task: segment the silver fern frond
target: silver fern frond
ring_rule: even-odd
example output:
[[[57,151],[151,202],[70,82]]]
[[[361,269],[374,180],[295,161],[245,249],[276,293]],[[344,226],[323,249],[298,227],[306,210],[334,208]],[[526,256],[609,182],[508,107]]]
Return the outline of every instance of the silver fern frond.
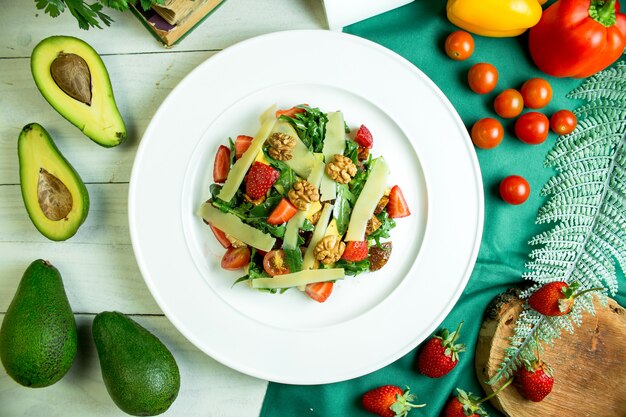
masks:
[[[569,284],[577,282],[581,290],[604,287],[605,292],[600,294],[600,302],[606,302],[606,293],[615,294],[618,288],[616,263],[626,272],[626,62],[621,62],[591,77],[567,96],[574,99],[582,99],[588,102],[574,111],[580,119],[575,131],[559,138],[547,155],[544,165],[555,168],[556,174],[543,187],[541,194],[549,198],[538,212],[536,223],[552,223],[554,227],[533,237],[529,243],[538,247],[530,252],[523,278],[534,284],[520,296],[526,298],[543,285],[550,282],[563,281]],[[552,343],[564,331],[572,332],[581,324],[583,312],[594,313],[593,295],[586,293],[576,299],[573,311],[565,316],[549,317],[536,312],[526,304],[516,323],[515,331],[496,374],[488,383],[494,383],[500,379],[511,377],[524,359],[532,359],[542,343]]]

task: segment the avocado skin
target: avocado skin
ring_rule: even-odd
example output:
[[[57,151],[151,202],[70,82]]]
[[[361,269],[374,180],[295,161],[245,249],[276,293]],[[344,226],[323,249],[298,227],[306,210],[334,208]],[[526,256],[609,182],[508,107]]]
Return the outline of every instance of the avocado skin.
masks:
[[[112,399],[119,408],[130,415],[139,416],[151,416],[160,414],[166,411],[177,397],[180,386],[180,376],[178,367],[172,354],[158,338],[130,318],[119,312],[102,312],[94,317],[92,332],[100,363],[104,383]]]
[[[53,241],[63,241],[68,239],[74,235],[87,218],[89,212],[90,202],[88,191],[79,174],[61,153],[49,134],[44,127],[37,123],[29,123],[23,127],[18,138],[18,154],[20,174],[20,184],[22,193],[22,197],[30,219],[41,234]],[[39,206],[37,201],[29,201],[28,192],[27,187],[31,186],[24,179],[27,170],[32,169],[39,169],[40,167],[29,166],[28,157],[22,149],[31,134],[40,135],[45,138],[50,149],[56,157],[56,162],[65,166],[69,170],[79,195],[72,194],[74,201],[82,200],[82,204],[83,210],[64,224],[65,228],[65,233],[61,235],[56,235],[47,230],[44,223],[38,220],[44,215]],[[43,168],[50,170],[49,165]]]
[[[61,276],[58,270],[46,261],[40,259],[31,263],[24,273],[17,290],[4,318],[0,332],[0,358],[8,374],[21,385],[29,387],[44,387],[54,384],[64,376],[71,366],[77,351],[77,332],[75,320],[65,292]]]

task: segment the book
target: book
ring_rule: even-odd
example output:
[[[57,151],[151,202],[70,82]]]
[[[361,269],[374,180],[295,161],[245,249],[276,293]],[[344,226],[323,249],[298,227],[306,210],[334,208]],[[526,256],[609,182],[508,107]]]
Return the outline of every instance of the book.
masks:
[[[148,10],[143,10],[140,1],[131,4],[131,10],[150,32],[167,47],[171,47],[180,41],[208,17],[225,0],[165,0],[162,5],[154,5]]]

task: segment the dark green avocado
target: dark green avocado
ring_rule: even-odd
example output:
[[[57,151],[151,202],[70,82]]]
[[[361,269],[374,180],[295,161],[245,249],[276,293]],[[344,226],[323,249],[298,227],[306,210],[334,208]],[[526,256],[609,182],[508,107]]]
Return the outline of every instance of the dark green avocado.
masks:
[[[88,192],[81,178],[68,161],[64,158],[47,132],[42,126],[36,123],[30,123],[23,128],[18,139],[18,152],[20,172],[20,181],[23,200],[30,218],[35,226],[43,235],[52,240],[58,241],[67,239],[74,235],[86,219],[89,209],[89,197]]]
[[[58,270],[48,262],[43,260],[35,260],[25,271],[12,301],[8,308],[0,329],[0,358],[9,376],[22,385],[29,387],[45,387],[53,384],[62,378],[70,368],[77,351],[77,330],[73,314],[65,292],[61,276]]]
[[[130,415],[141,416],[151,416],[160,414],[166,411],[177,397],[180,386],[180,376],[177,364],[172,354],[158,338],[124,314],[117,312],[102,312],[94,317],[92,332],[100,363],[104,383],[112,399],[119,408]]]
[[[35,83],[46,100],[65,118],[80,129],[87,136],[97,143],[105,147],[117,146],[127,138],[126,127],[116,104],[107,70],[101,58],[90,45],[79,39],[67,36],[52,36],[41,41],[34,49],[31,56],[31,70]]]

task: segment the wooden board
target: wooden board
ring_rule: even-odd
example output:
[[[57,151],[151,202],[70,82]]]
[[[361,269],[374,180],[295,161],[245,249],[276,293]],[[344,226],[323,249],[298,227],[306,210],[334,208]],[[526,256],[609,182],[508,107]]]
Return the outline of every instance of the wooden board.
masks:
[[[588,314],[583,317],[583,323],[573,334],[565,333],[552,346],[546,345],[541,359],[554,369],[555,384],[552,392],[541,402],[535,403],[521,397],[513,385],[508,387],[492,399],[492,404],[509,417],[561,417],[565,416],[588,417],[626,417],[626,310],[609,298],[608,306],[603,307],[596,301],[596,317]],[[511,293],[505,293],[494,300],[488,309],[487,316],[481,327],[476,348],[475,366],[478,377],[487,394],[493,393],[493,388],[483,383],[494,375],[506,348],[517,318],[522,309],[522,301]]]

